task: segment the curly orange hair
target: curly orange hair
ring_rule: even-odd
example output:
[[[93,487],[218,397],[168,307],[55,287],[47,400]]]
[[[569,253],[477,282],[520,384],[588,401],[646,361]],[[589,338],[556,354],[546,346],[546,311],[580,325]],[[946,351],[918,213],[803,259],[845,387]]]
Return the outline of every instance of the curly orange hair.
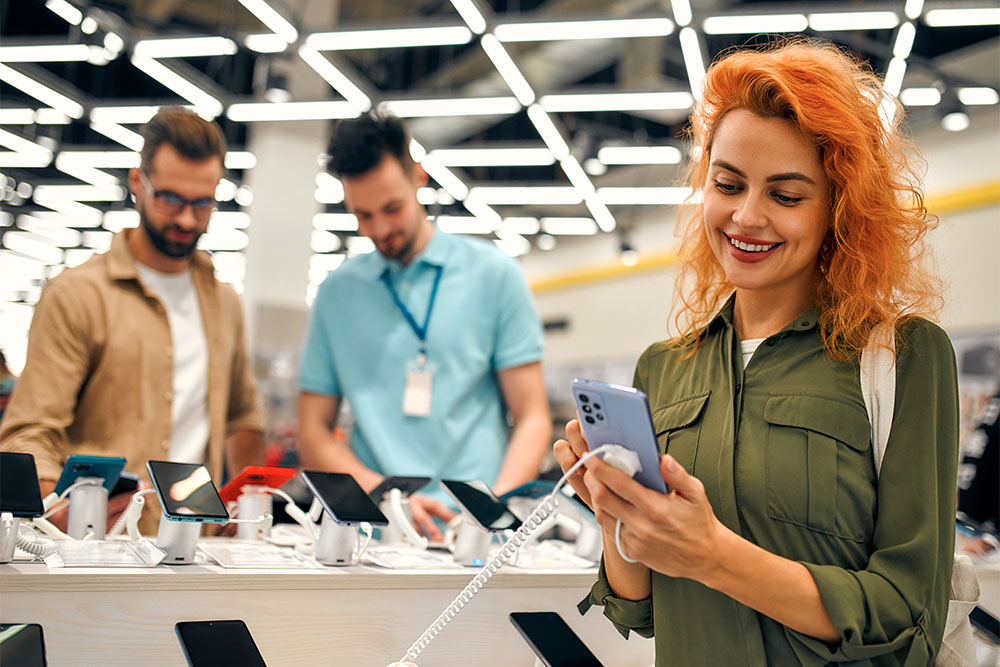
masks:
[[[924,235],[936,225],[936,218],[927,214],[916,166],[922,165],[910,140],[900,132],[901,107],[895,98],[886,94],[872,70],[833,45],[795,38],[757,50],[738,50],[720,58],[707,71],[703,96],[693,111],[688,132],[701,152],[688,169],[687,180],[694,193],[700,193],[706,182],[714,133],[725,113],[739,107],[763,117],[789,120],[817,148],[832,189],[830,230],[821,247],[813,301],[821,313],[819,325],[826,349],[834,358],[847,359],[860,353],[872,326],[881,321],[897,323],[908,316],[935,313],[941,306],[939,283],[924,267]],[[702,330],[733,289],[711,250],[704,226],[702,203],[692,201],[683,208],[681,254],[683,261],[676,287],[674,323],[680,335],[672,342],[697,349]]]

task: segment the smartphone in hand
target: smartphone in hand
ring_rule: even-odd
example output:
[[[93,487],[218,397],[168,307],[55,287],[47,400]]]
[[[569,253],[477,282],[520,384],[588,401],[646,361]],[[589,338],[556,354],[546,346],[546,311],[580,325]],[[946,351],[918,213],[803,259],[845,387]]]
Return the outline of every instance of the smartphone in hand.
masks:
[[[533,650],[541,663],[547,667],[603,667],[602,664],[577,635],[556,612],[514,612],[509,614],[511,622]]]
[[[244,621],[240,620],[217,620],[215,621],[188,621],[175,623],[175,630],[189,667],[216,667],[220,665],[239,665],[243,667],[267,667]]]

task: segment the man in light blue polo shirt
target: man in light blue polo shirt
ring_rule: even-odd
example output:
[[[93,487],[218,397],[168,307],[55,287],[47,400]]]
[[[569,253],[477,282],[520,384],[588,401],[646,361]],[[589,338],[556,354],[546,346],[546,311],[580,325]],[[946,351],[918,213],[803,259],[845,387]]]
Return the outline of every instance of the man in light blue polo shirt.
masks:
[[[492,244],[435,230],[417,199],[417,190],[428,182],[426,172],[409,157],[407,132],[398,118],[372,113],[337,125],[329,150],[329,170],[343,181],[346,207],[358,217],[359,232],[373,241],[378,251],[351,259],[329,275],[319,289],[310,320],[299,373],[300,453],[304,467],[351,474],[368,491],[388,475],[430,476],[434,482],[410,501],[415,524],[433,540],[442,537],[431,517],[447,519],[454,515],[441,501],[439,479],[483,480],[500,494],[535,478],[553,435],[541,369],[542,328],[525,281],[516,263]],[[333,436],[341,396],[349,402],[356,422],[349,442]],[[509,435],[503,405],[514,420]]]

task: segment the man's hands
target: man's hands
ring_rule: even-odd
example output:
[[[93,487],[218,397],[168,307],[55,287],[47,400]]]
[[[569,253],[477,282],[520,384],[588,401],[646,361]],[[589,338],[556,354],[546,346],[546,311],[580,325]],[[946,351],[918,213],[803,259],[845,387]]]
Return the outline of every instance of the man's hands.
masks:
[[[424,495],[415,494],[409,497],[411,514],[415,525],[429,540],[439,542],[443,540],[443,535],[432,518],[437,517],[446,523],[456,516],[456,513],[448,509],[444,504],[439,501]]]

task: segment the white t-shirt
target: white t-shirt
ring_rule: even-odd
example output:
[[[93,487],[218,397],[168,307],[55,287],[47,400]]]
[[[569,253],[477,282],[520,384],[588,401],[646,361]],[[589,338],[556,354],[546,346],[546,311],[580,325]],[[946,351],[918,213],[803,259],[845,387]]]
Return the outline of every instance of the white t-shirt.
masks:
[[[208,361],[207,343],[199,303],[190,270],[175,274],[162,273],[137,263],[137,269],[144,286],[159,298],[166,311],[171,334],[174,366],[171,408],[172,424],[169,457],[172,462],[204,463],[209,434],[209,424],[207,399]]]
[[[756,338],[754,339],[743,340],[740,342],[742,355],[743,367],[745,369],[756,350],[765,339],[763,338]]]

